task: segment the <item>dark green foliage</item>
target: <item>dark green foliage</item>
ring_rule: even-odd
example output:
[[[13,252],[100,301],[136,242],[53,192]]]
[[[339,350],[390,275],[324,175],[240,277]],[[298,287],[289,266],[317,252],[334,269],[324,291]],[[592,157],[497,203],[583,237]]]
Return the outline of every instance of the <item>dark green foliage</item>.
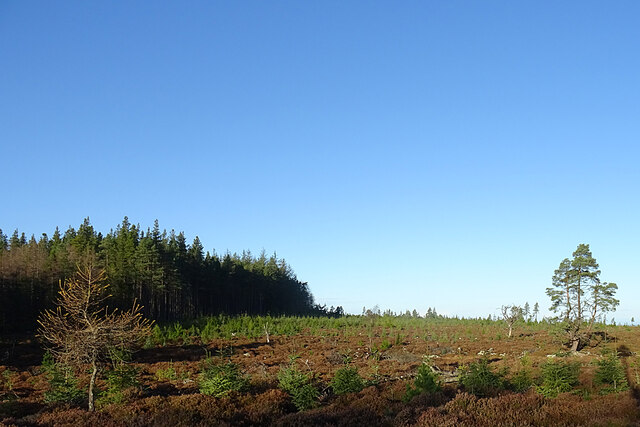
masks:
[[[140,370],[133,366],[122,363],[111,370],[105,372],[105,381],[107,386],[106,390],[100,394],[98,402],[100,405],[114,403],[122,403],[126,400],[125,395],[126,390],[136,388],[140,386],[138,379]]]
[[[62,235],[57,228],[51,239],[44,233],[40,239],[27,239],[16,230],[10,240],[4,233],[0,234],[0,294],[0,333],[36,329],[35,319],[42,310],[51,306],[55,299],[58,281],[72,276],[78,264],[84,265],[87,261],[106,270],[113,297],[109,305],[123,309],[130,308],[135,298],[143,307],[143,316],[164,322],[224,313],[228,315],[249,314],[287,314],[304,315],[331,314],[337,317],[344,313],[341,307],[328,312],[326,308],[315,305],[307,284],[298,280],[291,267],[282,259],[262,253],[257,257],[248,252],[220,255],[206,252],[197,236],[189,246],[183,233],[161,231],[156,220],[152,230],[145,231],[138,225],[131,224],[126,216],[115,229],[104,235],[94,230],[87,217],[77,230],[71,227]]]
[[[177,373],[173,366],[173,362],[170,362],[169,366],[165,369],[158,369],[156,372],[156,379],[159,381],[163,381],[165,380],[172,381],[177,379]]]
[[[4,250],[8,249],[9,245],[7,237],[2,231],[2,229],[0,229],[0,252],[4,251]]]
[[[291,394],[293,390],[301,386],[310,382],[309,375],[304,373],[299,370],[292,364],[281,368],[278,374],[278,384],[281,389]]]
[[[546,288],[546,293],[551,299],[552,305],[550,309],[558,314],[558,319],[563,321],[563,325],[569,339],[572,351],[578,351],[588,339],[594,324],[598,320],[608,311],[615,311],[620,302],[615,297],[618,288],[616,283],[601,282],[599,276],[601,272],[597,261],[593,257],[588,244],[579,244],[570,261],[567,257],[561,262],[552,279],[552,287]]]
[[[7,401],[12,401],[17,399],[18,397],[13,390],[13,386],[12,373],[9,369],[5,369],[0,375],[0,403]]]
[[[80,403],[85,397],[86,393],[78,387],[76,378],[73,374],[72,370],[68,368],[55,363],[52,355],[48,352],[43,356],[42,366],[47,375],[49,386],[49,390],[44,393],[45,402],[52,403]]]
[[[426,364],[422,364],[418,369],[417,377],[414,380],[413,385],[407,383],[405,395],[403,397],[403,401],[406,403],[410,402],[415,396],[427,393],[435,393],[441,390],[440,383],[437,374],[433,372],[430,366]]]
[[[333,391],[336,395],[340,395],[348,393],[357,392],[361,391],[365,385],[363,378],[359,375],[357,368],[346,366],[337,370],[332,380],[330,385]]]
[[[206,361],[204,369],[200,376],[199,389],[200,393],[216,397],[221,397],[232,391],[245,391],[248,387],[249,381],[239,370],[236,364],[229,362],[222,364],[215,364],[210,361]]]
[[[307,410],[317,406],[317,400],[319,393],[316,387],[312,384],[310,375],[299,371],[292,362],[289,366],[281,368],[278,377],[279,388],[290,394],[294,404],[299,411]]]
[[[495,395],[506,388],[506,382],[504,378],[504,373],[496,373],[489,367],[487,358],[484,358],[479,361],[470,364],[464,369],[459,381],[466,391],[481,397]]]
[[[384,351],[390,349],[392,346],[388,339],[384,338],[382,342],[379,347],[380,352],[381,351]]]
[[[541,379],[540,384],[537,388],[537,391],[547,397],[557,397],[558,394],[571,391],[579,382],[580,365],[578,362],[560,361],[553,362],[549,361],[541,366]]]
[[[606,354],[604,358],[597,362],[597,367],[594,376],[594,381],[596,384],[606,386],[601,390],[603,393],[618,392],[623,391],[628,389],[628,383],[626,379],[624,369],[616,354],[612,352],[611,354]]]
[[[511,377],[510,384],[512,389],[517,392],[525,392],[531,388],[534,384],[532,376],[529,370],[525,369],[520,369]]]
[[[301,386],[293,392],[292,396],[292,400],[297,409],[300,411],[311,409],[317,406],[319,402],[317,402],[319,394],[318,390],[313,384],[309,383]]]

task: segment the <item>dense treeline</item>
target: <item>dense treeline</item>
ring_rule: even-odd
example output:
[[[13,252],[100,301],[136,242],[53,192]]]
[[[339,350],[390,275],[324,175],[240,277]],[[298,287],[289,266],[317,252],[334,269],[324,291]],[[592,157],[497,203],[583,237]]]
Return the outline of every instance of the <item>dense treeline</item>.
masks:
[[[315,305],[307,284],[299,281],[288,264],[282,259],[262,253],[257,257],[246,251],[240,255],[228,253],[221,257],[214,253],[205,252],[198,236],[188,245],[183,233],[160,231],[157,219],[153,228],[144,232],[125,217],[121,224],[104,236],[93,228],[88,218],[76,229],[71,227],[62,235],[57,227],[51,238],[45,233],[37,240],[33,235],[29,240],[17,230],[9,237],[0,230],[0,331],[32,329],[39,312],[52,305],[56,297],[59,281],[74,274],[77,265],[89,261],[106,269],[113,297],[110,301],[111,306],[127,308],[137,299],[144,306],[144,315],[159,321],[175,320],[213,314],[325,314],[324,308]]]

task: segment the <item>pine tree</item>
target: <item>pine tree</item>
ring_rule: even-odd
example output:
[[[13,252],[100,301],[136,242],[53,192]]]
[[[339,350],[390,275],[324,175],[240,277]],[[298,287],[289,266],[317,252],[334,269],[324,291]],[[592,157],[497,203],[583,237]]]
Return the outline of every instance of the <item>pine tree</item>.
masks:
[[[85,262],[93,259],[94,255],[99,249],[100,238],[90,223],[89,217],[87,217],[80,226],[72,239],[70,243],[79,257],[85,258]]]
[[[15,229],[9,241],[9,246],[11,250],[16,249],[22,246],[22,242],[19,234],[18,229]]]
[[[158,219],[155,219],[153,229],[151,233],[151,237],[153,241],[153,242],[156,246],[160,245],[160,243],[162,239],[162,235],[160,232],[159,223]]]
[[[590,317],[589,320],[589,329],[591,329],[598,317],[602,315],[603,312],[614,311],[619,304],[619,300],[614,297],[617,290],[618,289],[617,284],[604,282],[603,284],[598,281],[590,286],[590,290],[591,298],[585,304],[588,308]]]
[[[614,311],[619,302],[614,296],[618,286],[614,283],[607,283],[601,284],[599,279],[600,271],[597,261],[593,257],[588,244],[580,244],[574,252],[572,260],[564,259],[554,274],[551,287],[546,290],[552,302],[551,310],[561,314],[571,345],[572,351],[576,351],[589,336],[593,325],[598,316],[608,311]],[[589,316],[586,330],[584,329],[585,315]]]
[[[135,273],[137,285],[139,292],[138,298],[147,305],[146,313],[157,319],[166,319],[165,314],[159,312],[160,307],[164,290],[163,277],[163,272],[158,251],[151,238],[146,237],[141,239],[136,248],[134,259]]]
[[[590,252],[588,244],[580,244],[573,254],[573,259],[571,263],[572,280],[576,297],[576,310],[577,320],[581,322],[584,318],[584,312],[586,307],[584,299],[585,290],[592,289],[599,281],[599,276],[600,272],[599,267],[595,259]]]
[[[546,289],[546,293],[551,299],[552,304],[550,310],[555,312],[560,311],[562,314],[565,321],[569,321],[571,317],[574,288],[571,279],[571,261],[566,257],[560,264],[558,269],[554,273],[552,280],[552,287]]]
[[[6,235],[4,234],[3,233],[1,228],[0,231],[0,253],[8,249],[9,245],[8,239]]]

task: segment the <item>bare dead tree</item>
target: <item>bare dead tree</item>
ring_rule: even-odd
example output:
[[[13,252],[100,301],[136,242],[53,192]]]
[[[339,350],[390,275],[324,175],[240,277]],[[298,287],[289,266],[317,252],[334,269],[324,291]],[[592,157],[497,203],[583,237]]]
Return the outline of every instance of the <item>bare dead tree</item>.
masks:
[[[266,338],[266,343],[270,343],[270,326],[268,322],[267,321],[264,325],[264,330]]]
[[[519,306],[515,305],[502,306],[501,309],[503,320],[507,323],[508,329],[508,337],[510,338],[512,335],[513,327],[515,323],[523,318],[523,308]]]
[[[108,361],[113,350],[133,350],[139,346],[150,333],[152,322],[142,318],[141,312],[142,306],[134,302],[133,307],[127,311],[109,310],[104,304],[109,295],[107,291],[109,285],[105,283],[106,275],[104,270],[86,266],[78,268],[75,276],[61,284],[56,309],[44,311],[38,320],[40,327],[37,335],[48,342],[47,346],[57,362],[75,369],[80,369],[88,364],[92,368],[89,382],[88,401],[89,411],[94,411],[94,388],[97,375]]]

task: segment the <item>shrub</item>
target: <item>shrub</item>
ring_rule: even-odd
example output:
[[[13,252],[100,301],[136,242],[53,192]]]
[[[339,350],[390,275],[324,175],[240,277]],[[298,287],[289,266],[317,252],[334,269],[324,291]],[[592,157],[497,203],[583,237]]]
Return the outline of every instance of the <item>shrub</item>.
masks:
[[[317,406],[317,401],[319,394],[317,388],[310,383],[303,385],[294,392],[292,396],[292,400],[297,409],[300,411],[311,409]]]
[[[248,379],[240,373],[236,364],[231,362],[217,365],[207,362],[203,371],[200,377],[199,389],[202,394],[218,397],[224,396],[231,391],[243,391],[247,389],[248,385]]]
[[[47,375],[49,386],[49,390],[44,393],[45,402],[50,403],[54,402],[59,403],[80,403],[84,397],[84,392],[78,387],[76,378],[70,368],[62,365],[55,362],[51,353],[47,352],[43,357],[42,366]]]
[[[459,381],[467,391],[481,397],[494,395],[505,388],[506,383],[504,379],[504,373],[494,373],[488,365],[488,360],[484,358],[479,361],[472,363],[464,369]]]
[[[281,368],[278,377],[279,387],[283,390],[291,395],[294,404],[299,411],[310,409],[317,405],[318,391],[311,383],[311,379],[309,375],[301,372],[291,363],[288,367]]]
[[[17,396],[13,390],[14,384],[13,386],[12,374],[9,369],[5,369],[2,373],[0,380],[0,403],[7,400],[9,401],[16,400]]]
[[[623,391],[628,389],[628,384],[625,375],[624,369],[618,358],[616,353],[610,353],[601,360],[597,362],[597,367],[594,376],[594,382],[599,385],[603,385],[607,386],[601,390],[604,394],[612,392],[616,392]]]
[[[99,404],[120,403],[125,402],[125,390],[137,387],[140,385],[138,379],[139,369],[133,366],[127,365],[123,363],[117,366],[112,370],[105,372],[107,388],[99,398]]]
[[[152,344],[157,345],[165,346],[167,342],[167,336],[157,323],[152,329],[149,337],[147,337],[147,342],[144,344],[152,348]]]
[[[434,393],[441,390],[441,386],[437,374],[433,372],[430,366],[426,364],[422,364],[418,369],[418,373],[412,385],[407,383],[405,395],[403,396],[403,400],[406,404],[416,396],[425,393]]]
[[[520,393],[525,392],[531,388],[534,384],[533,379],[529,370],[525,369],[521,369],[515,373],[511,379],[510,382],[513,390]]]
[[[364,381],[358,373],[357,368],[346,366],[337,370],[332,380],[330,385],[333,391],[336,395],[340,395],[348,393],[357,392],[361,391],[365,385]]]
[[[172,381],[177,379],[177,373],[173,366],[173,362],[170,362],[169,366],[165,369],[158,369],[156,372],[156,378],[158,381],[162,381],[167,380]]]
[[[541,366],[541,384],[537,387],[537,391],[547,397],[556,397],[560,393],[571,391],[573,387],[579,384],[580,363],[576,362],[563,361],[553,362],[550,361]]]
[[[291,394],[293,390],[305,384],[310,382],[309,375],[304,373],[300,371],[291,363],[289,366],[280,368],[278,375],[279,388]]]
[[[531,374],[529,367],[531,363],[529,358],[525,353],[520,359],[521,368],[511,377],[510,382],[511,389],[519,393],[525,392],[529,390],[534,384],[534,380]]]

